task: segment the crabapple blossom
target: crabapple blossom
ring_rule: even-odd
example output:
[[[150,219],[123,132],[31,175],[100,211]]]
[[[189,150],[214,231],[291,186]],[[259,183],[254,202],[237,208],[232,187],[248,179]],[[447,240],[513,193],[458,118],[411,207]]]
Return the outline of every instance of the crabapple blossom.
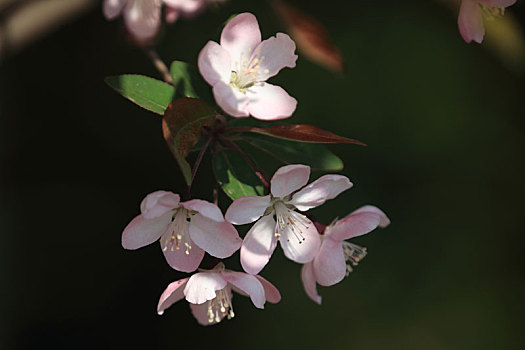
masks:
[[[297,101],[279,86],[269,84],[265,81],[275,75],[284,67],[294,68],[298,56],[294,54],[296,46],[292,39],[287,34],[279,33],[274,37],[261,41],[261,34],[256,17],[250,13],[242,13],[230,20],[223,29],[220,40],[220,44],[212,41],[208,42],[201,51],[198,58],[198,67],[203,77],[213,88],[213,94],[218,105],[227,113],[235,117],[246,117],[250,115],[258,119],[267,120],[275,120],[290,117],[295,110]]]
[[[233,225],[225,221],[220,209],[215,205],[206,201],[197,199],[181,202],[179,195],[165,191],[157,191],[148,195],[141,203],[141,214],[136,217],[127,225],[122,235],[122,246],[126,249],[137,249],[159,240],[164,256],[171,267],[179,271],[188,272],[196,270],[203,258],[205,251],[218,258],[227,258],[240,248],[242,241]]]
[[[458,20],[459,31],[465,42],[469,43],[473,41],[481,43],[483,39],[485,31],[483,21],[483,13],[487,14],[490,17],[498,17],[503,15],[505,8],[514,4],[517,0],[462,0],[459,13]]]
[[[303,165],[286,165],[277,170],[271,180],[271,194],[264,196],[251,196],[238,198],[230,206],[225,214],[226,220],[236,225],[240,225],[255,222],[244,239],[241,249],[241,263],[245,271],[252,274],[256,274],[262,270],[269,260],[279,240],[286,257],[293,261],[300,263],[307,263],[313,259],[320,246],[320,237],[315,225],[304,215],[295,210],[305,211],[323,204],[326,200],[333,199],[342,192],[350,188],[352,184],[347,177],[339,175],[325,175],[303,188],[307,184],[310,174],[310,167]]]
[[[103,7],[103,13],[108,20],[112,20],[121,14],[123,14],[125,24],[130,33],[138,40],[147,40],[153,38],[157,32],[160,26],[161,8],[161,0],[104,0]]]
[[[330,286],[339,282],[352,271],[352,266],[357,265],[360,260],[366,256],[366,248],[361,247],[345,240],[368,233],[378,227],[384,228],[390,224],[388,217],[379,209],[373,206],[364,206],[350,214],[346,217],[326,227],[322,239],[321,247],[312,261],[303,265],[301,272],[301,278],[307,295],[316,303],[321,304],[321,297],[317,294],[316,283],[325,286]]]
[[[219,263],[214,269],[196,273],[190,277],[171,283],[161,295],[157,310],[160,316],[165,310],[176,302],[184,298],[190,303],[190,307],[194,316],[201,325],[210,325],[218,323],[226,316],[230,319],[234,316],[232,301],[232,289],[242,295],[249,296],[254,305],[263,310],[265,301],[276,303],[280,301],[281,297],[276,287],[262,277],[224,269],[224,263]]]

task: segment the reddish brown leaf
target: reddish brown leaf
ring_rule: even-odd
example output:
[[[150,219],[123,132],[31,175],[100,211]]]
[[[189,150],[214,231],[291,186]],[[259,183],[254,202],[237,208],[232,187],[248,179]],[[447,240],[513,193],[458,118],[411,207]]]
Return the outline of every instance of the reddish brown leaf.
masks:
[[[166,110],[162,122],[163,135],[172,153],[177,161],[188,185],[191,183],[191,168],[186,158],[191,148],[198,143],[202,133],[202,127],[211,124],[215,118],[216,114],[213,108],[199,98],[182,97],[173,101]]]
[[[298,47],[306,57],[318,64],[326,68],[339,73],[343,72],[343,59],[339,50],[332,42],[329,35],[321,23],[312,17],[302,12],[296,8],[280,0],[275,0],[272,3],[276,12],[288,28],[290,34],[297,44]]]
[[[303,124],[294,124],[292,125],[280,125],[263,128],[246,128],[247,131],[293,141],[313,143],[335,143],[356,144],[365,146],[367,145],[362,142],[337,135],[329,131],[321,129],[315,126]]]

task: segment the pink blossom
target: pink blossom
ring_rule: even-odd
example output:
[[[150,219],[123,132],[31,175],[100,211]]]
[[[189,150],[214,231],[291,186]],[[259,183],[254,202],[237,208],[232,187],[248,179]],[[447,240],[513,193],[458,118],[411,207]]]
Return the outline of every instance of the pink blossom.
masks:
[[[241,263],[245,271],[252,274],[256,274],[262,270],[269,260],[279,240],[286,257],[298,263],[306,263],[312,260],[319,249],[320,243],[319,234],[315,226],[307,217],[295,210],[306,211],[322,204],[327,200],[331,199],[353,186],[347,177],[339,175],[325,175],[303,188],[307,184],[310,174],[310,167],[303,165],[288,165],[278,169],[271,180],[271,194],[264,196],[254,196],[242,197],[235,200],[228,209],[225,216],[228,221],[237,225],[245,224],[257,221],[248,232],[242,244],[241,251]]]
[[[172,23],[176,21],[180,16],[187,17],[192,17],[196,15],[202,11],[208,4],[216,3],[226,1],[224,0],[163,0],[166,5],[166,20],[168,23]]]
[[[210,40],[200,52],[198,59],[199,70],[206,81],[212,86],[215,99],[219,106],[227,113],[235,117],[245,117],[251,115],[257,119],[268,120],[274,120],[290,117],[295,110],[297,101],[280,87],[266,83],[266,80],[275,75],[284,67],[294,68],[297,58],[295,51],[296,45],[289,36],[282,33],[261,42],[261,34],[257,20],[252,13],[243,13],[231,19],[223,29],[219,44]]]
[[[181,202],[179,195],[164,191],[157,191],[148,195],[141,203],[141,214],[134,218],[124,230],[122,237],[122,246],[126,249],[137,249],[159,240],[165,257],[170,266],[178,271],[189,272],[196,270],[203,258],[205,252],[222,259],[230,256],[240,248],[242,241],[233,225],[225,221],[220,209],[215,205],[206,201],[197,199]]]
[[[108,20],[112,20],[122,13],[126,27],[133,36],[139,40],[147,40],[153,38],[156,34],[160,26],[161,6],[161,0],[104,0],[103,7],[103,13]]]
[[[372,206],[364,206],[342,219],[327,227],[322,238],[322,244],[313,261],[303,265],[301,272],[301,278],[307,295],[316,303],[321,304],[321,297],[317,294],[316,283],[325,286],[330,286],[339,282],[352,271],[352,266],[357,265],[360,260],[366,256],[366,249],[345,240],[368,233],[378,227],[384,228],[390,224],[390,221],[384,213],[376,207]]]
[[[232,301],[232,289],[242,295],[249,296],[254,305],[263,310],[265,301],[276,303],[280,301],[281,297],[276,287],[262,277],[224,269],[224,264],[220,263],[212,270],[196,273],[190,277],[171,283],[161,295],[158,306],[158,314],[162,315],[166,309],[178,301],[185,297],[190,304],[193,315],[201,325],[210,325],[218,323],[226,316],[230,319],[234,316]]]
[[[458,24],[461,35],[467,44],[473,41],[481,43],[483,39],[485,31],[483,21],[483,12],[490,17],[495,17],[502,16],[505,8],[514,4],[517,0],[462,0],[458,18]]]

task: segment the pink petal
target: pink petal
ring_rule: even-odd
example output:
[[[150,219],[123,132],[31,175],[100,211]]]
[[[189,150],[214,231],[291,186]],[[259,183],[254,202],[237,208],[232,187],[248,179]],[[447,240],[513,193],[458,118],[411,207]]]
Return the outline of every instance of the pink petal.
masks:
[[[240,272],[225,270],[227,271],[222,272],[222,275],[225,280],[248,295],[249,295],[251,300],[256,307],[262,309],[264,308],[264,304],[266,300],[264,287],[261,283],[255,276],[248,274]]]
[[[476,0],[463,0],[461,4],[458,19],[458,24],[460,33],[464,40],[468,43],[474,41],[478,43],[481,43],[483,39],[485,31],[484,28],[481,10]]]
[[[294,42],[287,34],[281,33],[277,33],[275,37],[271,37],[261,42],[261,44],[255,49],[254,56],[258,57],[260,61],[259,66],[259,81],[265,81],[269,78],[276,75],[280,70],[286,67],[293,68],[296,66],[296,61],[298,57],[295,53],[296,46]]]
[[[233,61],[239,61],[243,59],[247,60],[251,57],[254,50],[261,42],[261,35],[258,23],[256,17],[250,13],[243,13],[238,15],[229,21],[224,28],[221,34],[220,45],[228,51]]]
[[[172,7],[177,8],[185,12],[191,12],[199,10],[204,4],[205,0],[163,0],[165,4]]]
[[[184,290],[184,294],[187,301],[193,304],[201,304],[209,300],[212,300],[216,295],[215,291],[225,288],[227,283],[222,276],[218,273],[199,272],[191,276],[188,281]]]
[[[292,97],[282,88],[278,86],[262,82],[247,89],[247,95],[250,99],[248,107],[249,113],[255,118],[263,120],[277,120],[290,117],[295,111],[297,104],[296,99]]]
[[[181,11],[175,8],[167,6],[165,10],[165,18],[166,22],[171,24],[177,21],[178,18],[180,17]]]
[[[295,164],[287,165],[280,168],[276,171],[271,180],[271,192],[274,197],[284,197],[288,195],[302,187],[307,183],[310,175],[310,167],[305,165]]]
[[[488,6],[499,7],[507,7],[512,5],[516,3],[516,0],[477,0],[477,2],[481,3]]]
[[[289,203],[293,205],[298,209],[302,211],[305,211],[323,204],[327,200],[335,198],[342,192],[352,187],[353,185],[347,177],[339,175],[324,175],[306,187],[294,194],[291,201]]]
[[[149,219],[145,219],[143,215],[139,215],[132,220],[125,228],[122,235],[122,246],[126,249],[134,250],[150,244],[158,240],[165,231],[172,219],[172,213],[170,212],[160,217]]]
[[[208,42],[199,53],[198,60],[198,64],[199,70],[204,79],[212,86],[221,81],[227,84],[230,82],[232,69],[231,68],[231,59],[228,51],[214,41],[208,41]]]
[[[388,226],[391,222],[390,220],[383,211],[378,208],[374,206],[368,205],[367,205],[358,209],[351,213],[351,214],[355,214],[363,212],[369,212],[376,213],[380,218],[379,227],[384,228]]]
[[[242,241],[233,225],[227,222],[217,222],[204,217],[200,213],[191,218],[191,222],[189,226],[189,232],[193,242],[212,256],[222,259],[226,258],[232,255],[241,247]]]
[[[281,300],[281,296],[280,293],[276,287],[271,283],[261,276],[257,275],[254,276],[260,281],[264,289],[266,301],[270,302],[271,303],[277,303]]]
[[[188,280],[190,278],[185,278],[172,283],[168,286],[162,294],[159,301],[157,311],[159,315],[163,315],[164,311],[176,302],[184,298],[183,288]]]
[[[103,4],[103,12],[106,19],[111,20],[118,16],[121,12],[127,1],[128,0],[105,0]]]
[[[304,264],[301,270],[301,279],[303,283],[303,286],[307,295],[315,302],[320,305],[322,300],[317,291],[316,284],[316,278],[314,274],[313,267],[313,263],[309,262],[311,263]]]
[[[210,323],[210,319],[208,313],[208,312],[210,301],[200,304],[189,304],[190,306],[191,311],[193,315],[199,324],[203,326],[207,326],[212,325],[217,323],[214,318]]]
[[[298,232],[296,228],[292,225],[287,225],[281,232],[280,243],[286,257],[298,263],[307,263],[314,259],[315,256],[319,249],[321,243],[319,234],[314,224],[312,223],[305,228],[301,226],[301,232]]]
[[[222,321],[223,318],[228,314],[229,310],[221,313],[221,312],[218,313],[219,321],[214,318],[210,320],[208,312],[210,305],[211,301],[208,301],[201,304],[189,304],[193,315],[197,320],[200,325],[207,326],[216,324]],[[233,296],[230,288],[226,287],[225,291],[228,295],[231,301]]]
[[[335,241],[340,241],[363,235],[368,233],[377,228],[380,222],[380,217],[378,214],[370,212],[363,212],[359,213],[351,214],[340,220],[332,227],[328,229],[325,234],[331,239]]]
[[[210,320],[208,313],[210,301],[209,301],[202,304],[189,304],[190,306],[191,311],[193,315],[199,324],[203,326],[210,326],[218,323],[222,321],[222,319],[227,315],[225,314],[219,314],[220,319],[217,322],[215,318],[214,318]]]
[[[147,1],[133,1],[129,2],[124,11],[124,17],[126,26],[131,33],[139,40],[144,40],[152,38],[157,32],[160,26],[161,5],[159,0],[151,0]]]
[[[189,254],[186,254],[186,250],[185,247],[180,247],[180,249],[173,248],[173,250],[169,247],[165,249],[164,236],[161,241],[161,247],[163,251],[165,259],[172,268],[178,271],[185,272],[192,272],[196,270],[200,264],[204,256],[205,251],[196,244],[190,240],[191,250],[189,250]]]
[[[240,255],[242,268],[247,272],[254,275],[260,272],[268,262],[276,246],[277,239],[275,235],[275,221],[271,215],[267,215],[258,220],[247,233],[242,244]]]
[[[147,219],[149,219],[161,216],[179,206],[180,196],[171,192],[165,191],[157,191],[147,195],[141,203],[140,207],[142,215]]]
[[[245,117],[249,116],[248,106],[250,101],[248,97],[237,89],[226,83],[219,81],[213,87],[213,91],[214,97],[217,103],[225,112],[231,116],[236,117]]]
[[[241,225],[253,222],[260,218],[263,215],[270,204],[270,195],[265,196],[253,196],[241,197],[234,200],[227,210],[225,216],[226,220],[231,223],[237,225]]]
[[[323,286],[330,286],[335,284],[344,279],[346,272],[346,263],[342,243],[333,241],[329,239],[324,239],[318,254],[313,261],[313,266],[316,278],[318,283]]]
[[[222,213],[220,209],[216,205],[206,201],[197,199],[196,199],[181,203],[186,209],[198,212],[201,215],[211,220],[218,222],[224,222],[224,218]]]

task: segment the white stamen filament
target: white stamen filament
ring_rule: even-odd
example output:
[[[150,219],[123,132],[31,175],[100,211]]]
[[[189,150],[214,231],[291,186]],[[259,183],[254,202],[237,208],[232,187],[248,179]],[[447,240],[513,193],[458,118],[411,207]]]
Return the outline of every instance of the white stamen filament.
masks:
[[[306,239],[302,232],[306,231],[312,223],[307,217],[288,208],[286,206],[282,201],[277,201],[274,205],[275,212],[277,221],[276,228],[275,236],[280,239],[282,232],[288,228],[291,231],[298,241],[299,244],[303,243]]]
[[[260,72],[260,64],[266,58],[263,56],[259,57],[260,51],[261,50],[257,50],[253,55],[250,60],[244,57],[244,53],[245,52],[241,53],[240,61],[235,61],[234,65],[234,69],[231,73],[231,79],[230,84],[238,89],[245,94],[247,89],[260,81],[261,81]],[[269,72],[266,68],[263,73],[267,74]]]
[[[189,234],[189,224],[188,220],[190,217],[189,211],[181,207],[174,212],[173,220],[168,227],[167,231],[164,235],[164,241],[163,252],[169,249],[172,251],[179,250],[182,246],[185,250],[186,255],[189,255],[192,248],[190,239]]]
[[[234,317],[235,315],[233,311],[233,308],[229,294],[231,293],[225,288],[220,290],[216,291],[216,297],[209,302],[208,307],[208,322],[211,323],[216,322],[220,322],[226,315],[230,319]]]
[[[346,276],[348,276],[353,270],[352,266],[355,266],[366,256],[367,252],[366,248],[359,246],[349,242],[343,241],[343,249],[345,257],[346,265]]]

